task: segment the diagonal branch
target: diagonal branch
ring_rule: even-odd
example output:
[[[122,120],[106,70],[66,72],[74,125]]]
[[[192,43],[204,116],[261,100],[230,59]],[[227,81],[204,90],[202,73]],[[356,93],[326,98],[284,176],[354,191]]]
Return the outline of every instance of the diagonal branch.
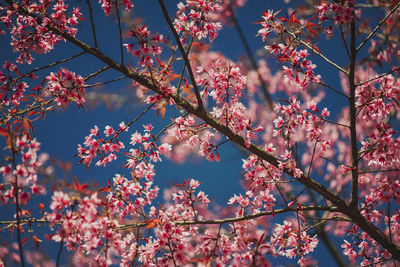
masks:
[[[336,68],[340,71],[347,75],[348,75],[348,72],[344,69],[329,59],[324,55],[308,43],[302,40],[294,33],[285,29],[283,30],[293,37],[299,42],[303,45],[307,47],[309,49],[314,53],[321,57],[323,59],[328,63]]]
[[[98,48],[98,44],[96,34],[94,21],[93,14],[93,10],[91,5],[90,0],[86,0],[86,1],[88,5],[89,10],[90,22],[91,24],[93,37],[94,43],[95,48]]]
[[[231,16],[231,18],[235,26],[235,28],[242,42],[246,52],[249,60],[254,70],[257,72],[258,78],[260,80],[261,88],[263,92],[268,105],[271,110],[273,110],[273,102],[270,94],[268,90],[267,86],[258,69],[258,67],[255,59],[252,52],[249,44],[248,43],[244,33],[237,19],[232,6],[230,6]]]
[[[384,22],[395,12],[400,5],[400,2],[398,2],[393,8],[378,24],[374,29],[366,38],[356,49],[356,51],[359,51],[368,41],[379,29]]]
[[[178,34],[175,29],[169,16],[166,8],[163,2],[163,0],[158,0],[162,10],[164,16],[176,40],[178,46],[186,65],[190,78],[191,82],[193,86],[196,97],[198,104],[198,109],[200,110],[204,110],[203,104],[198,87],[196,82],[188,56],[183,47],[180,39]]]
[[[119,33],[120,48],[121,60],[121,65],[125,65],[124,64],[123,47],[122,34],[121,22],[120,17],[118,5],[118,0],[117,0],[113,3],[115,4],[117,18]]]
[[[396,72],[400,70],[400,67],[395,67],[397,68],[394,68],[390,71],[377,76],[374,78],[372,78],[368,80],[358,83],[356,86],[357,87],[365,84],[378,79],[388,75],[392,73]]]

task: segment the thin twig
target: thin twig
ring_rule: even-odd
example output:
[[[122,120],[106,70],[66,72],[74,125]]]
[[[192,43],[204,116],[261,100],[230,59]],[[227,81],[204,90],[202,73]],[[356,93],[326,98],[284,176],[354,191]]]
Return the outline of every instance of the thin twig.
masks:
[[[342,40],[345,47],[346,52],[349,58],[350,58],[350,54],[346,40],[344,36],[344,34],[343,30],[342,25],[340,25],[340,29],[341,35]]]
[[[249,44],[248,43],[245,35],[238,21],[234,12],[234,10],[231,5],[230,8],[231,14],[231,18],[235,26],[235,28],[237,32],[244,47],[251,64],[253,69],[255,70],[258,76],[258,78],[261,84],[261,88],[263,92],[269,108],[273,111],[273,102],[270,94],[268,90],[267,86],[262,77],[258,69],[258,67]]]
[[[131,125],[137,121],[146,113],[157,103],[155,102],[154,102],[150,105],[143,111],[133,120],[128,123],[125,127],[116,132],[110,140],[111,141],[117,137],[120,133],[128,129]]]
[[[344,69],[329,59],[324,55],[317,50],[308,43],[302,40],[294,33],[285,29],[283,30],[293,37],[303,45],[307,47],[309,49],[314,53],[321,57],[323,59],[328,63],[347,75],[348,75],[348,72]]]
[[[331,86],[322,82],[319,82],[318,84],[326,87],[339,94],[347,98],[349,98],[349,96],[345,94],[344,93],[339,91]]]
[[[314,160],[315,153],[318,142],[319,141],[316,141],[313,148],[313,151],[311,159],[309,168],[307,174],[307,176],[309,176],[311,172],[313,160]]]
[[[378,79],[388,75],[394,72],[396,72],[400,70],[400,67],[397,67],[395,68],[390,71],[383,74],[379,75],[376,77],[363,82],[358,83],[356,86],[357,87],[370,82]]]
[[[15,82],[24,77],[26,77],[35,72],[48,68],[52,67],[57,65],[68,61],[83,55],[86,54],[86,51],[84,51],[80,53],[64,59],[54,62],[50,64],[48,64],[44,66],[38,67],[24,74],[19,75],[19,76],[12,80],[12,82]]]
[[[85,81],[86,82],[92,78],[109,69],[111,68],[108,66],[106,66],[101,69],[91,74],[90,74],[84,79]]]
[[[115,78],[115,79],[103,82],[101,82],[89,85],[85,85],[84,87],[86,88],[90,88],[99,86],[107,84],[121,80],[127,78],[127,76],[120,76],[122,77]]]
[[[92,31],[94,43],[94,47],[97,48],[98,48],[98,46],[96,34],[94,21],[93,14],[93,10],[91,5],[90,0],[85,1],[87,2],[89,10],[90,21],[91,23]]]
[[[176,92],[177,95],[179,95],[182,82],[184,78],[184,72],[187,66],[185,61],[184,63],[184,66],[182,68],[179,83],[178,81],[178,86]],[[193,37],[190,42],[189,46],[186,53],[189,54],[189,52],[193,43],[194,39]]]
[[[350,128],[350,126],[343,124],[330,120],[323,118],[322,119],[322,120],[327,122],[333,124],[344,127],[349,128]]]
[[[370,170],[360,171],[360,174],[369,173],[373,173],[388,172],[399,172],[400,170],[400,169],[388,169],[384,170]]]
[[[368,41],[375,33],[381,26],[396,10],[400,5],[400,2],[398,2],[393,8],[378,24],[374,29],[366,38],[356,49],[356,51],[359,51]]]
[[[60,265],[61,254],[62,252],[64,240],[62,237],[62,240],[61,240],[57,255],[56,262],[56,267],[59,267]]]
[[[118,0],[117,0],[113,3],[115,3],[117,19],[118,23],[119,34],[120,44],[121,63],[121,65],[124,65],[123,47],[122,34],[122,30],[121,26],[119,10],[118,5]]]

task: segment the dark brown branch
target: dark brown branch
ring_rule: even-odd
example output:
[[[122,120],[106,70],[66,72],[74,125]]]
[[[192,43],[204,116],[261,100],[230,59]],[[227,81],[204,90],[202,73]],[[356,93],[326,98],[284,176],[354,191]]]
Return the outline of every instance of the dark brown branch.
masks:
[[[25,265],[24,261],[23,246],[21,238],[21,225],[20,210],[19,195],[18,180],[18,176],[16,173],[15,178],[14,184],[15,196],[16,218],[17,232],[17,238],[18,244],[21,263],[21,266],[24,267]],[[15,170],[17,166],[16,161],[16,156],[17,152],[13,138],[11,138],[12,163]],[[9,136],[13,137],[13,134],[10,129],[9,132]]]
[[[97,71],[89,75],[84,79],[85,81],[85,82],[94,77],[107,70],[111,68],[108,66],[103,67],[102,69],[100,69]],[[86,85],[85,87],[87,87]]]
[[[110,80],[102,82],[95,83],[95,84],[86,85],[83,87],[87,88],[90,88],[100,86],[114,82],[127,78],[127,76],[123,76]]]
[[[350,112],[350,137],[351,147],[352,167],[351,169],[352,177],[351,202],[350,205],[352,209],[358,210],[358,162],[359,160],[358,153],[356,123],[357,110],[356,107],[356,93],[355,78],[356,58],[357,54],[356,43],[355,45],[356,39],[355,18],[353,18],[350,27],[351,34],[350,39],[350,65],[349,70],[348,77],[350,92],[349,106]]]
[[[350,126],[343,124],[330,120],[323,118],[322,119],[323,121],[333,124],[347,128],[350,128]]]
[[[337,93],[347,98],[349,98],[349,96],[338,90],[329,85],[322,82],[320,82],[317,84],[324,86]]]
[[[339,29],[340,27],[341,36],[346,52],[349,58],[351,57],[350,54],[346,40],[344,36],[344,34],[343,29],[341,24],[340,26]]]
[[[163,2],[163,0],[158,0],[158,1],[160,5],[164,16],[171,30],[172,31],[178,46],[186,65],[192,85],[193,85],[194,93],[195,93],[198,104],[198,110],[203,111],[204,111],[203,103],[200,94],[192,69],[188,56],[183,47],[180,39],[178,34],[175,29],[169,16],[166,8]]]
[[[60,243],[59,248],[57,254],[56,263],[56,267],[59,267],[60,265],[61,254],[62,252],[64,240],[62,239]]]

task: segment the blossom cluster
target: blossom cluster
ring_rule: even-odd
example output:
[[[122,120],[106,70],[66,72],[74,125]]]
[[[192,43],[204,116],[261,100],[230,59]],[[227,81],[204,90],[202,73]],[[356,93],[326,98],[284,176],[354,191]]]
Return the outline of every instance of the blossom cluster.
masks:
[[[182,144],[182,148],[187,152],[181,151],[185,154],[189,154],[191,150],[192,151],[198,151],[198,154],[205,157],[208,161],[219,161],[220,157],[217,150],[217,146],[213,144],[213,140],[217,138],[213,132],[208,129],[207,125],[202,124],[198,125],[195,125],[195,119],[190,115],[186,117],[179,117],[174,120],[174,126],[167,130],[167,137],[165,140],[171,141],[174,140]]]
[[[11,75],[13,73],[17,75],[19,72],[17,65],[8,61],[6,61],[2,66],[6,73],[0,70],[0,104],[8,107],[11,103],[16,106],[18,106],[24,98],[26,90],[29,87],[27,83],[22,81],[16,81],[12,80]]]
[[[125,148],[124,144],[116,139],[115,140],[110,138],[110,140],[105,140],[102,138],[100,138],[99,129],[96,125],[90,131],[89,135],[85,137],[84,148],[79,143],[78,148],[78,155],[81,159],[81,163],[86,164],[87,168],[91,163],[93,159],[97,157],[98,154],[101,154],[101,158],[95,164],[104,166],[108,163],[112,161],[116,160],[117,156],[115,153],[121,149]],[[104,133],[106,137],[110,137],[117,133],[112,127],[107,125],[105,128]],[[127,130],[124,122],[120,122],[118,133]]]
[[[2,202],[6,202],[15,198],[16,196],[16,191],[15,184],[18,183],[18,195],[21,203],[24,205],[31,199],[31,194],[38,195],[46,193],[46,188],[38,182],[38,176],[39,168],[49,159],[47,154],[38,154],[41,144],[34,139],[29,140],[27,135],[23,135],[15,140],[15,151],[21,155],[21,162],[16,164],[14,168],[11,164],[6,164],[0,167],[0,172],[3,178],[0,187],[0,198]]]
[[[181,2],[178,4],[178,8],[177,17],[174,22],[174,25],[177,32],[182,34],[181,39],[185,39],[187,36],[191,36],[200,40],[208,36],[211,43],[217,37],[218,31],[221,27],[221,22],[214,22],[212,19],[212,12],[216,12],[220,7],[217,1],[211,0],[204,0],[196,1],[188,0],[184,2],[186,3]]]
[[[153,35],[147,27],[148,26],[144,25],[140,28],[136,27],[130,31],[130,37],[133,37],[138,40],[137,49],[133,49],[135,43],[124,44],[128,52],[137,57],[138,59],[138,63],[143,67],[147,67],[153,64],[153,58],[160,55],[162,52],[162,47],[159,45],[166,42],[163,38],[163,35],[157,33]]]
[[[107,16],[109,15],[112,9],[112,4],[113,4],[111,0],[99,0],[99,4],[100,3],[103,10]],[[125,6],[125,10],[129,12],[130,11],[131,11],[134,6],[132,2],[133,1],[127,0],[124,0],[120,1],[120,3],[121,7],[122,5]],[[119,2],[114,2],[117,3]]]
[[[20,6],[16,5],[15,8],[10,6],[0,7],[0,22],[4,24],[10,31],[11,37],[11,45],[14,51],[19,53],[19,57],[17,58],[16,62],[21,64],[26,63],[31,64],[33,59],[32,52],[41,54],[50,52],[59,41],[63,39],[60,35],[55,34],[53,31],[49,31],[47,27],[56,27],[62,31],[72,36],[76,36],[78,21],[82,14],[79,8],[74,8],[72,12],[67,13],[68,5],[61,1],[52,4],[53,1],[43,1],[39,4],[32,1],[25,1]],[[19,9],[28,10],[37,16],[26,15],[22,12],[17,12]],[[46,15],[41,18],[44,13]]]
[[[318,14],[319,22],[321,23],[325,21],[330,19],[329,17],[329,13],[333,13],[333,22],[336,24],[345,24],[351,21],[354,17],[354,11],[355,13],[354,5],[354,1],[352,0],[339,0],[341,1],[337,1],[334,3],[329,3],[323,2],[316,6],[315,9],[317,10]]]
[[[301,255],[301,258],[298,263],[302,266],[307,266],[301,264],[303,256],[306,255],[314,250],[318,243],[318,239],[314,236],[309,236],[306,232],[299,229],[294,229],[291,222],[285,220],[283,225],[277,224],[273,231],[273,235],[271,237],[271,245],[273,248],[274,253],[285,256],[291,258]]]
[[[55,97],[55,101],[57,102],[57,105],[65,105],[71,102],[76,102],[80,107],[85,101],[85,82],[82,76],[76,74],[62,67],[58,72],[55,73],[51,72],[49,76],[46,76],[47,84],[44,91]]]

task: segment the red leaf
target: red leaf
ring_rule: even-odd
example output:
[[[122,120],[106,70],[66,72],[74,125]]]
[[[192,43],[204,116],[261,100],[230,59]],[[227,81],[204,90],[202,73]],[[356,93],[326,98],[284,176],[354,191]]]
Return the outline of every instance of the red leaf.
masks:
[[[76,190],[80,192],[84,193],[86,192],[85,188],[86,190],[87,185],[86,183],[82,184],[80,184],[76,177],[73,177],[75,189]]]
[[[149,221],[145,221],[150,223],[144,228],[147,229],[148,229],[156,227],[158,222],[160,221],[156,218],[156,219],[151,220]]]
[[[40,240],[38,239],[36,235],[33,235],[33,240],[37,249],[39,248],[39,244]]]
[[[9,136],[9,131],[8,130],[4,128],[0,128],[0,135],[5,136],[7,139]]]
[[[315,50],[317,50],[320,54],[321,52],[319,48],[318,48],[316,44],[313,45],[313,46]]]

